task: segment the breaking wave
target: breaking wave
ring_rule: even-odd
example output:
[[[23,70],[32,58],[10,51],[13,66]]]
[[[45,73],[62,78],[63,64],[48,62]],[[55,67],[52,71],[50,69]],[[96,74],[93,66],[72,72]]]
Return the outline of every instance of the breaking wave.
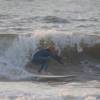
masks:
[[[3,79],[17,80],[24,79],[32,76],[32,74],[24,69],[25,65],[31,60],[32,56],[37,50],[40,46],[45,47],[54,43],[56,48],[59,51],[57,52],[63,56],[63,58],[67,58],[68,59],[64,61],[67,62],[71,57],[75,60],[76,60],[76,56],[79,57],[76,55],[75,55],[77,51],[77,54],[80,54],[80,52],[84,52],[85,54],[89,56],[97,59],[98,61],[100,58],[100,37],[96,35],[91,35],[83,34],[85,35],[78,33],[67,33],[52,31],[36,31],[32,34],[20,35],[0,35],[1,38],[0,43],[1,50],[0,51],[0,78],[3,77],[5,78]],[[73,63],[72,61],[71,63]]]

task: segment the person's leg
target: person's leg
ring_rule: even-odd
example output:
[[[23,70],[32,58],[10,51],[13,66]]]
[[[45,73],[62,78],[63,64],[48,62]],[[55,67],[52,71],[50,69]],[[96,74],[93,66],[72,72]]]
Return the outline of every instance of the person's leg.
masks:
[[[41,65],[40,69],[38,71],[40,74],[41,72],[44,68],[45,67],[45,63],[43,62]]]
[[[38,72],[40,73],[43,69],[46,73],[48,68],[48,64],[49,63],[46,62],[42,63],[40,68]]]
[[[40,62],[41,66],[38,72],[40,73],[42,70],[47,71],[48,66],[47,63],[49,61],[50,57],[39,57],[38,60]]]
[[[48,67],[48,63],[46,62],[44,66],[44,71],[47,72]]]

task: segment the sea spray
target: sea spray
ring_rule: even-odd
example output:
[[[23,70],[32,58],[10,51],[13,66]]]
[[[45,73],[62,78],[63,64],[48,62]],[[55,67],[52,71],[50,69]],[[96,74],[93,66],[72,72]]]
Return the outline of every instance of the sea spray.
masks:
[[[0,67],[0,72],[2,72],[2,75],[5,76],[10,77],[10,79],[16,79],[20,78],[18,79],[29,76],[27,75],[28,73],[24,71],[24,68],[23,68],[27,62],[28,62],[30,58],[29,58],[33,52],[36,48],[36,41],[34,37],[30,37],[22,36],[19,35],[15,40],[12,45],[12,46],[9,47],[6,51],[4,55],[1,59],[3,59],[2,61],[4,65],[5,63],[4,67],[2,64]],[[31,52],[32,50],[32,53]]]

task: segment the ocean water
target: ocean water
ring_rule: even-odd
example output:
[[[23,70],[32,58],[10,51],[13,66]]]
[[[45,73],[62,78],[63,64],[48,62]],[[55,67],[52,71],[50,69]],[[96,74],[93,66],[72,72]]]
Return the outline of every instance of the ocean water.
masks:
[[[100,100],[99,82],[100,80],[99,72],[100,68],[100,16],[100,0],[0,0],[0,81],[1,79],[0,86],[0,99],[5,100]],[[65,66],[58,65],[57,63],[51,62],[49,72],[53,74],[60,75],[66,75],[73,74],[77,76],[77,77],[71,79],[70,81],[66,79],[62,82],[59,80],[61,82],[53,82],[54,80],[49,84],[49,80],[45,82],[40,83],[33,80],[33,76],[38,68],[34,69],[34,64],[32,69],[29,63],[31,59],[33,54],[36,52],[42,42],[42,46],[47,46],[53,42],[59,54],[61,54],[64,59]],[[20,83],[15,81],[28,81],[29,82],[24,82]],[[44,88],[44,94],[41,93]],[[10,82],[1,82],[3,81],[8,81]],[[13,89],[12,86],[16,86]],[[58,66],[53,66],[56,64]],[[15,83],[9,81],[14,81]],[[26,68],[29,67],[29,70]],[[33,83],[30,82],[33,81]],[[82,90],[82,92],[79,91]]]
[[[30,33],[34,33],[34,30],[50,30],[52,29],[60,31],[69,32],[73,32],[90,33],[95,33],[99,34],[100,30],[99,28],[100,26],[100,5],[100,1],[98,0],[76,0],[57,0],[59,1],[53,0],[20,0],[22,1],[16,0],[0,0],[0,33],[10,33],[14,34]]]

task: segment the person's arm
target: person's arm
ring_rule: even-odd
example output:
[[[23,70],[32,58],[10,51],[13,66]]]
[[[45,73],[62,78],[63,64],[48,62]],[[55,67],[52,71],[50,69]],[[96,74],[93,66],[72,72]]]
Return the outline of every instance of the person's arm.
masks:
[[[64,61],[63,63],[62,58],[55,53],[52,53],[52,58],[56,60],[58,63],[63,64],[64,64]]]

